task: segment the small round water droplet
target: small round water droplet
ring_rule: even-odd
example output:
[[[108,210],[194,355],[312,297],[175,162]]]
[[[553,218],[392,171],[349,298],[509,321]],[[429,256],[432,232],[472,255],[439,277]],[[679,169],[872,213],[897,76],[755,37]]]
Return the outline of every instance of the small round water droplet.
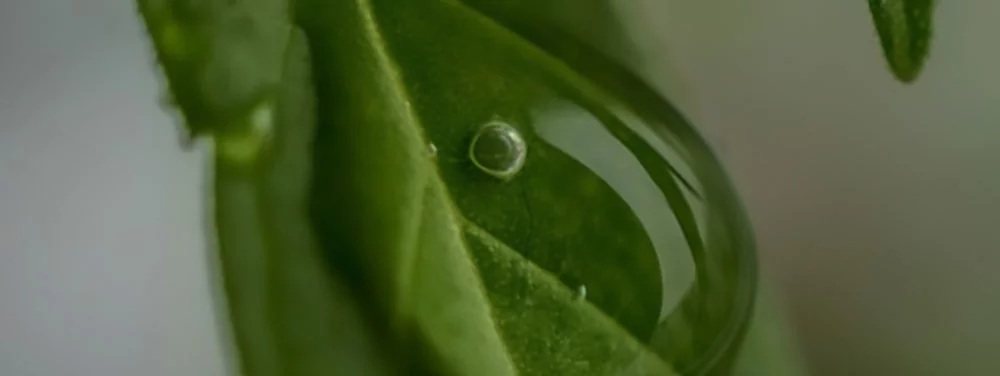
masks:
[[[483,172],[503,180],[508,180],[517,174],[524,165],[526,157],[526,144],[522,135],[512,126],[504,122],[494,121],[482,126],[472,140],[469,151],[469,156],[473,163]]]
[[[428,148],[430,155],[432,158],[437,157],[438,151],[436,145],[432,143],[428,143]]]

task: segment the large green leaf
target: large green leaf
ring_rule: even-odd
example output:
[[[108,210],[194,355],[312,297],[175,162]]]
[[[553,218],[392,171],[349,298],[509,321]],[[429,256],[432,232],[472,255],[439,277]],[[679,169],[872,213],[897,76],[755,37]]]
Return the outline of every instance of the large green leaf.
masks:
[[[550,18],[515,18],[528,2],[508,2],[509,9],[490,2],[359,0],[298,0],[292,9],[283,0],[140,1],[140,7],[171,88],[193,134],[213,134],[216,156],[216,225],[229,311],[244,373],[251,375],[385,374],[404,369],[409,373],[472,375],[638,374],[670,375],[674,366],[691,375],[726,373],[750,315],[754,288],[753,245],[744,216],[712,154],[675,109],[595,44]],[[500,122],[520,133],[528,150],[525,164],[507,181],[485,173],[470,158],[469,145],[483,125]],[[683,269],[664,272],[678,256],[689,257],[698,269],[695,285],[663,286]],[[593,163],[640,174],[623,184]],[[578,148],[596,138],[604,141],[598,153]],[[667,213],[667,221],[653,225],[644,213]],[[626,187],[649,187],[639,202]],[[616,147],[625,157],[608,157]]]
[[[922,69],[930,48],[930,41],[932,33],[932,20],[934,0],[869,0],[869,6],[881,43],[885,57],[893,73],[900,81],[908,83],[914,81]]]
[[[370,278],[358,284],[370,287],[388,321],[418,328],[411,336],[423,339],[445,363],[461,374],[486,369],[506,374],[505,363],[525,374],[548,374],[542,366],[571,371],[573,365],[587,365],[595,371],[629,364],[644,348],[635,338],[649,337],[658,317],[660,278],[654,250],[631,211],[609,186],[564,153],[536,138],[531,123],[539,104],[574,103],[567,93],[574,77],[515,36],[458,3],[427,2],[315,3],[303,22],[314,51],[343,51],[362,40],[366,47],[349,54],[318,54],[315,63],[318,78],[322,132],[317,136],[317,165],[336,174],[320,175],[316,183],[319,232],[328,239],[327,249],[340,250],[336,263],[367,271]],[[481,125],[495,119],[506,121],[526,135],[530,158],[518,176],[506,184],[476,170],[466,157],[470,139]],[[571,298],[573,288],[586,283],[589,301],[603,309],[603,313]],[[492,279],[486,267],[481,267],[483,282],[472,262],[523,269],[498,271]],[[530,304],[551,301],[570,306],[559,311],[532,308]],[[490,308],[483,289],[497,297],[519,297]],[[506,289],[518,285],[505,278],[529,279],[532,289]],[[557,325],[559,317],[577,325]],[[340,124],[364,124],[361,130]],[[537,357],[546,348],[549,356]],[[552,340],[566,343],[552,347]]]

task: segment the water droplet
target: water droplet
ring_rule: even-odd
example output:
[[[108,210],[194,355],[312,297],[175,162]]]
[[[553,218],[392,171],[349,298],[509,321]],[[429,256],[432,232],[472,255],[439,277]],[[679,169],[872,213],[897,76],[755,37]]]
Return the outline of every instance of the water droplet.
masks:
[[[586,285],[581,284],[577,288],[574,295],[574,299],[580,301],[585,300],[587,296],[587,289]]]
[[[438,153],[438,151],[436,145],[432,143],[428,143],[428,148],[430,155],[432,158],[436,158]]]
[[[628,207],[655,251],[662,283],[659,318],[651,335],[651,346],[681,368],[696,367],[702,359],[713,359],[713,352],[728,351],[726,346],[714,347],[701,343],[730,343],[736,339],[733,329],[745,324],[754,286],[753,244],[748,235],[744,214],[717,162],[705,145],[686,125],[670,118],[658,119],[619,107],[582,106],[571,102],[554,102],[537,111],[532,121],[538,136],[536,150],[551,145],[572,157],[600,179],[596,187],[586,180],[560,181],[561,195],[578,194],[586,197],[576,199],[583,208],[577,214],[601,218],[605,225],[578,233],[613,227],[624,240],[625,231],[634,231],[625,216],[612,220],[612,212],[598,204],[610,188]],[[590,270],[582,271],[595,293],[587,300],[599,307],[620,298],[606,296],[605,281],[612,284],[615,278],[599,275],[614,261],[609,257]],[[646,262],[619,266],[632,275],[639,275]],[[582,244],[573,251],[592,246],[601,238],[592,237],[587,244]],[[549,166],[540,155],[532,162],[539,166]],[[644,246],[637,236],[629,248],[634,249]],[[694,339],[682,340],[679,333],[690,332]],[[558,206],[549,193],[546,205]],[[562,205],[562,212],[573,210],[568,203]],[[698,291],[711,291],[710,295],[698,295]],[[590,192],[599,188],[601,195]]]
[[[524,139],[517,129],[506,123],[498,121],[491,121],[480,128],[473,138],[469,150],[469,156],[473,163],[482,171],[490,175],[503,180],[508,180],[517,174],[522,168],[525,162],[527,151]]]
[[[273,111],[270,103],[263,103],[265,104],[258,105],[251,114],[250,120],[250,124],[254,132],[265,132],[270,133],[273,126]]]
[[[227,160],[234,163],[249,163],[255,160],[259,153],[270,139],[273,133],[273,108],[270,102],[264,102],[254,107],[247,118],[247,123],[243,130],[233,133],[219,134],[215,135],[217,148],[217,152]]]

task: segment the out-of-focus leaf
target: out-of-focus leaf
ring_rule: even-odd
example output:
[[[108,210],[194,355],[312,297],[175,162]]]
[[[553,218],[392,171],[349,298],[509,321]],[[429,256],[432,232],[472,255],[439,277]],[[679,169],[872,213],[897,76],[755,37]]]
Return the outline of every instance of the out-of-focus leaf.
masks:
[[[885,57],[892,72],[896,78],[905,83],[913,82],[919,76],[929,52],[932,34],[932,21],[934,0],[868,0],[869,6]]]
[[[153,42],[157,57],[170,86],[172,99],[182,112],[189,133],[193,136],[208,134],[244,134],[252,109],[269,100],[279,85],[285,48],[293,30],[289,21],[287,0],[138,0],[138,6]]]
[[[252,162],[234,160],[221,153],[215,165],[215,208],[219,253],[228,299],[230,316],[241,358],[242,370],[249,375],[390,375],[385,359],[391,354],[380,349],[384,344],[352,294],[341,278],[331,272],[311,230],[308,212],[309,183],[311,179],[311,145],[315,124],[315,103],[312,96],[308,56],[302,35],[296,32],[290,40],[282,80],[275,93],[273,114],[255,120],[270,124],[266,146]]]
[[[390,352],[384,351],[385,341],[378,338],[380,330],[374,328],[343,279],[327,265],[309,223],[308,203],[312,170],[311,163],[312,138],[316,122],[308,55],[302,34],[294,33],[289,40],[281,82],[273,94],[273,112],[254,120],[269,124],[266,144],[253,161],[234,160],[224,153],[218,156],[215,165],[215,217],[220,257],[231,322],[238,347],[243,372],[248,375],[391,375]]]

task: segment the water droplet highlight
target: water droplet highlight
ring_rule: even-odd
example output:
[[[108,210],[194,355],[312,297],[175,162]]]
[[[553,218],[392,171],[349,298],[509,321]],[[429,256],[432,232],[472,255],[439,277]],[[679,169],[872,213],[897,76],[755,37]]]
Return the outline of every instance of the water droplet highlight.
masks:
[[[469,149],[469,156],[472,162],[482,171],[501,180],[509,180],[523,168],[526,158],[526,144],[523,137],[517,129],[506,123],[498,121],[492,121],[482,126],[474,136]]]
[[[574,299],[580,301],[585,300],[587,296],[587,289],[586,285],[585,285],[580,284],[577,288],[574,295]]]
[[[438,151],[436,145],[432,143],[428,143],[428,148],[430,155],[432,158],[436,158],[438,153]]]
[[[216,134],[217,152],[227,160],[234,163],[249,163],[255,160],[259,153],[270,139],[273,132],[273,108],[270,102],[263,102],[252,109],[247,119],[248,124],[245,129],[235,134]]]

